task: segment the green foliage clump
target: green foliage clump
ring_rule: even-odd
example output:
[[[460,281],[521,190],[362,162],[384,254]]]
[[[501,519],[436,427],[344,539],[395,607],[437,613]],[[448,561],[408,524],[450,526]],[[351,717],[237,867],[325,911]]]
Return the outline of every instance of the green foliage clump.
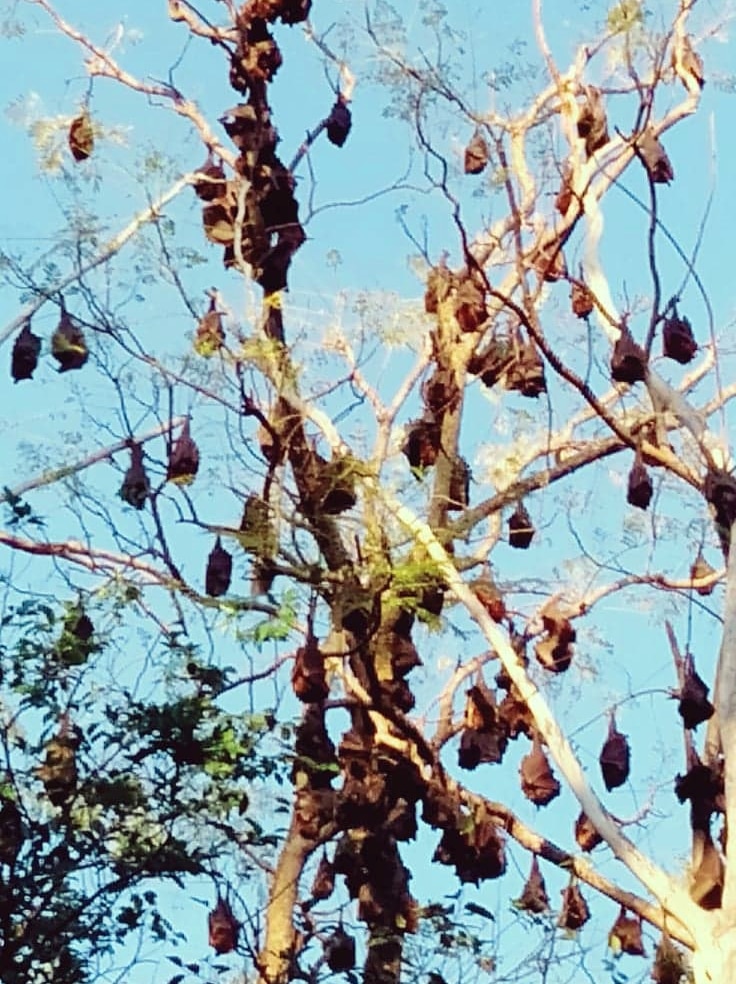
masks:
[[[43,980],[60,984],[88,984],[98,978],[98,964],[132,933],[170,941],[178,935],[159,911],[156,893],[143,886],[150,879],[170,879],[183,888],[187,877],[213,873],[232,843],[248,843],[256,847],[272,843],[272,834],[250,816],[251,784],[272,775],[279,779],[289,763],[260,749],[274,722],[266,714],[230,714],[217,704],[231,671],[208,665],[185,637],[168,636],[159,650],[170,666],[187,667],[168,683],[159,669],[156,686],[149,690],[123,670],[105,685],[114,624],[131,614],[117,595],[94,606],[94,617],[107,631],[96,631],[88,614],[89,600],[59,606],[33,599],[7,609],[1,625],[0,667],[15,725],[1,736],[7,769],[0,777],[0,957],[3,984]]]
[[[628,33],[644,24],[645,11],[642,0],[621,0],[609,10],[607,17],[607,28],[613,34]]]

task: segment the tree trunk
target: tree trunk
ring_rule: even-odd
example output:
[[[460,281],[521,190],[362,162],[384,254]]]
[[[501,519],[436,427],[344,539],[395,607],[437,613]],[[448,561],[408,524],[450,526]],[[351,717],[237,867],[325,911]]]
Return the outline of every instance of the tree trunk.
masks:
[[[266,984],[285,984],[291,977],[292,964],[295,953],[296,934],[293,919],[298,893],[299,880],[307,857],[314,848],[314,843],[303,838],[299,831],[295,813],[293,810],[290,827],[284,842],[273,877],[269,895],[270,900],[266,914],[266,932],[264,946],[259,958],[259,978]]]
[[[729,984],[736,981],[736,927],[730,919],[729,924],[719,932],[714,932],[707,944],[699,948],[693,955],[692,967],[694,984]]]
[[[403,944],[403,937],[397,932],[388,932],[373,929],[369,935],[368,950],[364,967],[363,984],[396,984],[400,981]]]

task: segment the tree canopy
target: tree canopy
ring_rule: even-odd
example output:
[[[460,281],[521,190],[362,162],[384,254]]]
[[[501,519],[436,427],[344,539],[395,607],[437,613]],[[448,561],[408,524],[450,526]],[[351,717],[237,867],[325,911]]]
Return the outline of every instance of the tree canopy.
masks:
[[[736,562],[732,551],[736,490],[728,433],[734,385],[726,335],[731,300],[716,276],[728,201],[716,182],[715,128],[734,82],[721,66],[727,15],[694,0],[576,4],[561,12],[534,0],[501,18],[472,3],[342,4],[337,0],[171,0],[115,18],[62,0],[19,0],[2,13],[3,43],[20,81],[6,112],[18,155],[5,162],[11,226],[3,253],[6,353],[0,664],[3,762],[0,768],[0,964],[3,982],[322,982],[335,974],[364,984],[597,980],[714,983],[736,978],[736,848],[726,834],[736,810]]]

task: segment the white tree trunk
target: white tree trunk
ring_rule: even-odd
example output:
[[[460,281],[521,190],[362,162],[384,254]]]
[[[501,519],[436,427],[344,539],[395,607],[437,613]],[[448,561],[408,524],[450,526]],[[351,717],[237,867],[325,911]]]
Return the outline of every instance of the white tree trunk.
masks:
[[[692,967],[694,984],[731,984],[736,981],[736,927],[730,919],[729,924],[723,931],[714,933],[711,939],[697,950],[693,955]]]

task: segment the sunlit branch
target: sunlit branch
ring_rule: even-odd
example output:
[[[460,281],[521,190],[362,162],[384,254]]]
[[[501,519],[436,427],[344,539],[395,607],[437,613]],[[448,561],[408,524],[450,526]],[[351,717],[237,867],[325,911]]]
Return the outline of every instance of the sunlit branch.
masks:
[[[222,43],[226,41],[237,41],[236,34],[233,28],[221,28],[213,25],[186,0],[168,0],[168,14],[172,21],[186,23],[188,29],[194,35],[208,39],[213,43]]]
[[[91,56],[86,63],[87,70],[90,76],[107,77],[124,85],[132,90],[148,96],[161,98],[168,101],[176,113],[189,121],[193,126],[206,147],[215,152],[232,166],[235,158],[231,150],[223,145],[195,103],[185,99],[175,87],[169,84],[142,81],[121,68],[111,55],[92,43],[89,38],[73,27],[58,14],[47,0],[26,0],[28,2],[42,7],[52,19],[61,33],[73,40],[89,51]]]
[[[653,905],[635,894],[624,890],[601,874],[592,864],[583,858],[565,851],[524,824],[507,806],[466,790],[446,773],[439,759],[437,741],[427,746],[417,725],[396,711],[390,720],[402,736],[398,739],[387,726],[383,713],[369,710],[380,743],[403,753],[416,756],[418,764],[429,765],[441,784],[449,793],[460,790],[460,798],[470,806],[476,803],[483,803],[505,831],[523,847],[560,868],[574,874],[583,882],[639,915],[654,926],[666,931],[686,945],[692,947],[695,939],[694,926],[682,918],[681,914],[668,912],[666,904],[661,907]],[[469,661],[470,669],[462,665],[453,679],[455,687],[471,673],[475,673],[486,662],[497,657],[495,651]],[[349,673],[346,680],[349,691],[369,709],[372,705],[371,697]],[[624,863],[630,864],[639,851],[622,835],[617,827],[612,827],[616,832],[616,839],[632,848]],[[672,887],[668,876],[661,872],[662,879]],[[692,905],[686,896],[688,908]]]
[[[736,817],[736,521],[730,529],[730,548],[728,552],[725,600],[723,607],[723,634],[718,659],[714,688],[714,701],[717,719],[714,723],[723,760],[725,795],[725,812],[727,817]],[[722,906],[728,912],[736,902],[736,837],[726,844],[726,863]],[[716,735],[709,731],[708,738],[713,743],[716,739]]]
[[[98,463],[111,459],[113,455],[129,448],[131,441],[139,444],[143,444],[164,434],[170,433],[184,424],[186,417],[177,417],[145,432],[116,442],[91,454],[80,460],[45,472],[14,487],[0,492],[0,504],[21,497],[30,491],[50,485],[76,474]]]
[[[92,257],[88,260],[81,262],[75,270],[63,277],[51,287],[46,288],[25,305],[19,314],[0,331],[0,346],[13,335],[47,302],[78,281],[95,268],[105,263],[118,253],[144,226],[157,218],[163,208],[186,188],[196,180],[196,174],[188,173],[178,179],[148,207],[140,212],[115,236],[110,240]],[[29,2],[41,2],[41,0],[29,0]]]
[[[544,697],[528,675],[505,632],[495,623],[471,589],[463,582],[450,558],[429,527],[406,507],[381,490],[384,500],[396,517],[415,537],[438,567],[449,588],[464,606],[496,653],[520,696],[528,706],[552,757],[584,811],[614,853],[669,913],[689,927],[696,937],[699,930],[708,931],[708,915],[695,904],[679,883],[660,868],[623,835],[590,786],[577,758]]]
[[[187,585],[175,580],[168,571],[161,570],[145,559],[131,554],[126,555],[103,549],[92,548],[74,540],[58,542],[37,542],[0,529],[0,543],[14,550],[33,555],[61,559],[78,566],[92,573],[117,578],[133,577],[143,585],[162,587],[170,591],[178,591],[199,604],[213,608],[220,608],[222,603],[215,599],[200,594]],[[251,610],[273,615],[278,612],[274,606],[251,599],[228,598],[227,605],[234,610]]]
[[[582,616],[588,613],[592,607],[606,597],[633,586],[647,586],[666,591],[683,592],[702,589],[708,590],[713,588],[724,579],[726,571],[722,568],[710,574],[695,578],[679,579],[668,577],[661,573],[655,573],[648,575],[627,575],[611,583],[587,592],[576,600],[570,600],[571,611],[570,617]]]
[[[669,934],[690,948],[694,947],[695,937],[690,925],[668,917],[663,909],[650,903],[633,893],[623,890],[614,882],[606,878],[589,862],[578,854],[571,854],[558,847],[547,838],[537,833],[526,825],[505,805],[489,801],[490,812],[497,817],[508,834],[522,846],[563,870],[574,874],[584,883],[641,917],[652,925]]]

